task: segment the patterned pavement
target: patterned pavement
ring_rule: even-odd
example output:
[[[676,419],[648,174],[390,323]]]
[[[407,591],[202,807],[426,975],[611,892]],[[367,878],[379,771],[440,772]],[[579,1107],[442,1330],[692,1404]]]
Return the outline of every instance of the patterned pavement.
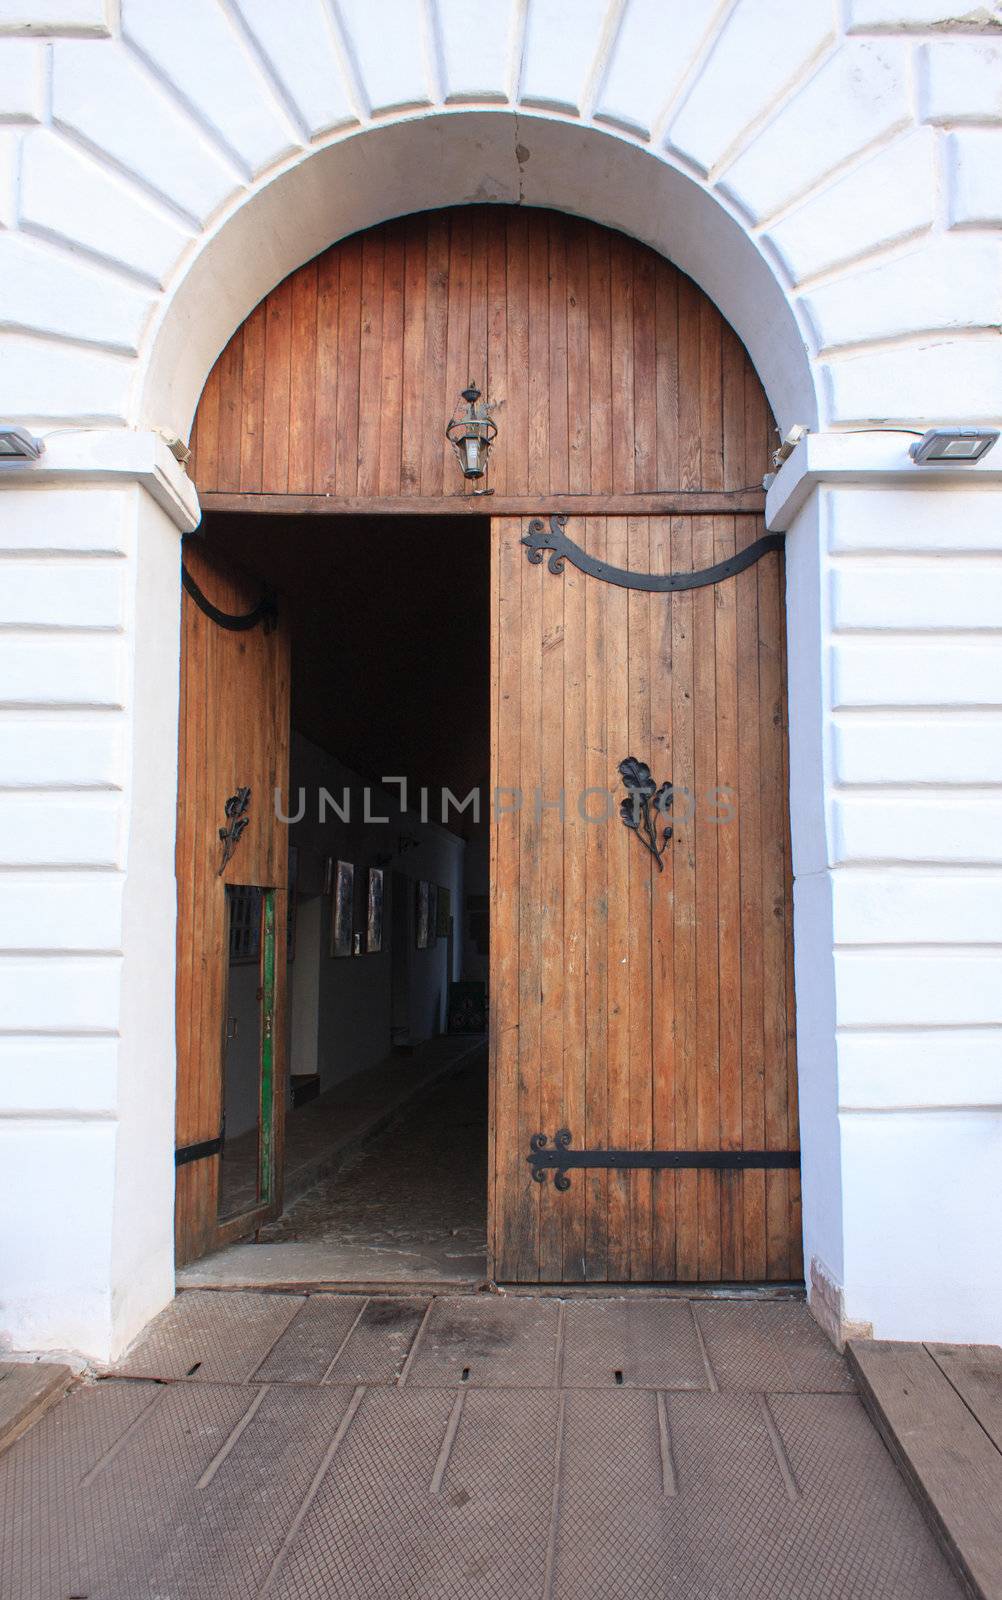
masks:
[[[486,1295],[428,1297],[191,1292],[182,1293],[111,1373],[78,1387],[0,1458],[0,1594],[7,1600],[177,1600],[263,1596],[322,1600],[772,1600],[960,1600],[958,1586],[859,1401],[846,1368],[799,1301]]]

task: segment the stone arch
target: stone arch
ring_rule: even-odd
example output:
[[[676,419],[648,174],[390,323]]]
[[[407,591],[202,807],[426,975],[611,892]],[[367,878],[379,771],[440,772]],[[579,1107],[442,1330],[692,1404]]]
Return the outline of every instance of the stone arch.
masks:
[[[694,180],[650,151],[601,129],[538,114],[527,116],[499,110],[451,111],[376,127],[333,144],[287,169],[252,194],[208,235],[176,284],[150,340],[139,404],[140,420],[154,425],[164,417],[186,430],[212,361],[252,308],[285,276],[335,241],[397,215],[486,200],[560,209],[611,226],[648,244],[684,271],[718,304],[749,351],[780,424],[817,422],[819,406],[806,341],[797,313],[773,267],[734,215]]]

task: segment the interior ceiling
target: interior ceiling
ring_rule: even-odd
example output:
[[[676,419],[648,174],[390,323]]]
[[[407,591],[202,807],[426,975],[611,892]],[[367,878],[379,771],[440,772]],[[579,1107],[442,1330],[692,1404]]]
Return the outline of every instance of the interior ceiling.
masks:
[[[423,785],[436,792],[444,785],[460,796],[489,781],[489,519],[476,517],[387,517],[208,513],[198,535],[277,591],[292,630],[292,727],[372,782],[384,774],[406,776],[412,788]],[[468,831],[463,817],[452,821],[456,832]]]

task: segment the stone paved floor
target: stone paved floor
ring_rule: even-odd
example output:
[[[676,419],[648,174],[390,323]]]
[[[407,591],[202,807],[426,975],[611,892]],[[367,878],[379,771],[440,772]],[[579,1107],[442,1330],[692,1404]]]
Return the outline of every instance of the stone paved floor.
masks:
[[[261,1229],[256,1243],[237,1244],[184,1268],[177,1279],[182,1286],[324,1282],[345,1283],[477,1283],[486,1274],[487,1050],[479,1047],[470,1059],[402,1109],[392,1122],[348,1157],[338,1169],[292,1203],[278,1220]]]
[[[959,1600],[956,1583],[854,1392],[849,1374],[799,1302],[495,1295],[374,1297],[189,1291],[179,1297],[112,1373],[71,1393],[0,1460],[0,1592],[6,1600],[157,1600],[263,1596],[359,1600],[652,1600],[678,1596],[707,1600]]]

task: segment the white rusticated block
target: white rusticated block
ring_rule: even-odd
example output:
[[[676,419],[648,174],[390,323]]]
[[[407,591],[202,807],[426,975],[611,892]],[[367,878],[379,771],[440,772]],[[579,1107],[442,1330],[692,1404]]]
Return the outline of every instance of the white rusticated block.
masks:
[[[0,229],[12,228],[17,224],[16,175],[19,149],[23,142],[21,135],[11,130],[0,129]]]
[[[718,187],[755,221],[761,221],[792,202],[870,144],[911,121],[906,47],[892,40],[858,40],[841,47],[788,102],[723,175]]]
[[[828,399],[829,418],[832,422],[932,424],[953,420],[970,424],[1002,417],[1002,354],[997,336],[980,339],[948,340],[895,346],[873,353],[851,353],[821,366]]]
[[[161,0],[122,0],[123,35],[145,58],[155,73],[166,78],[221,140],[234,159],[253,175],[287,155],[300,143],[271,88],[216,0],[174,0],[166,7]]]
[[[897,1107],[966,1106],[1002,1106],[1002,1061],[997,1030],[965,1028],[956,1030],[908,1031],[884,1033],[844,1032],[837,1036],[839,1105],[850,1108],[891,1109]]]
[[[111,31],[107,14],[108,0],[0,0],[0,33],[47,36],[60,35],[85,36],[107,36]]]
[[[41,122],[44,112],[43,46],[29,40],[11,39],[0,42],[0,122]]]
[[[30,868],[45,867],[118,868],[122,866],[123,807],[119,796],[92,792],[65,794],[47,794],[42,798],[8,792],[0,794],[0,866]]]
[[[192,235],[181,223],[158,210],[130,183],[48,130],[38,129],[24,139],[21,162],[20,219],[22,228],[77,246],[138,275],[161,288]]]
[[[277,6],[273,0],[235,0],[236,8],[312,137],[357,122],[357,112],[353,106],[336,42],[332,14],[323,0],[297,0],[296,6]]]
[[[847,0],[847,24],[850,32],[863,29],[898,31],[921,30],[941,27],[945,29],[992,27],[1002,27],[1002,4],[995,0],[955,0],[952,5],[949,0]]]
[[[947,135],[945,156],[948,191],[949,222],[951,227],[987,225],[1002,226],[1002,130],[965,128]]]
[[[0,628],[78,629],[113,630],[121,628],[123,621],[124,562],[93,560],[79,561],[11,558],[0,562]]]
[[[833,628],[837,631],[848,629],[935,630],[1002,629],[1002,562],[933,558],[883,565],[876,571],[870,561],[852,561],[838,566],[831,574],[830,583]]]
[[[969,233],[928,239],[904,254],[871,267],[862,267],[805,295],[802,301],[816,329],[821,349],[902,336],[909,333],[994,326],[1002,321],[1002,241]]]
[[[597,62],[608,11],[607,0],[577,0],[570,20],[564,0],[530,0],[526,21],[519,98],[525,103],[572,112],[581,112],[586,87]]]
[[[141,337],[154,303],[152,297],[48,245],[27,239],[23,234],[10,232],[0,235],[0,277],[4,283],[3,320],[7,326],[52,337],[78,340],[130,354],[137,353]]]
[[[120,959],[113,956],[55,956],[43,961],[30,957],[7,956],[0,964],[0,1010],[5,1028],[11,1031],[57,1034],[62,1032],[111,1033],[117,1029],[119,1016]]]
[[[12,476],[6,481],[0,475],[0,554],[45,553],[124,555],[130,550],[129,523],[126,513],[133,509],[131,496],[118,490],[94,489],[64,489],[57,494],[47,493],[36,486],[19,486]]]
[[[918,129],[904,136],[854,168],[770,228],[767,236],[796,283],[931,227],[935,210],[935,134],[929,129]]]
[[[961,552],[1002,552],[1002,496],[994,486],[974,484],[969,489],[931,483],[920,493],[912,486],[905,501],[900,488],[881,487],[829,490],[825,495],[829,551],[834,554],[882,552],[946,553]]]
[[[827,5],[804,4],[799,0],[760,0],[754,5],[739,5],[733,9],[678,114],[672,119],[668,143],[705,173],[719,164],[747,127],[771,111],[834,39],[834,17]],[[666,8],[663,12],[665,25],[674,20]]]
[[[514,65],[512,58],[519,13],[514,0],[500,0],[486,8],[470,6],[467,0],[434,0],[438,17],[438,34],[442,63],[444,97],[447,102],[478,101],[506,101],[510,96]]]
[[[918,53],[919,114],[926,122],[943,123],[1002,121],[1002,40],[980,39],[942,40],[920,46]]]
[[[51,1115],[61,1113],[93,1115],[113,1111],[117,1096],[118,1042],[112,1037],[41,1037],[35,1036],[0,1037],[0,1122],[5,1113]]]
[[[124,721],[113,714],[96,717],[60,714],[49,716],[23,713],[0,713],[0,788],[62,789],[71,788],[120,789],[124,782]]]
[[[968,714],[950,711],[938,716],[902,712],[893,717],[881,713],[864,714],[857,711],[841,719],[837,713],[832,728],[833,776],[837,782],[850,785],[911,784],[921,785],[1002,784],[1002,718],[998,713]]]
[[[911,1025],[974,1026],[1002,1023],[1002,954],[958,951],[946,949],[933,952],[868,950],[864,951],[836,950],[834,959],[838,1026],[843,1027],[867,1027]]]
[[[4,892],[0,899],[0,952],[79,952],[120,954],[122,939],[122,902],[123,878],[114,873],[49,873],[33,875],[7,872],[4,876]]]
[[[835,945],[885,945],[1002,944],[1002,897],[998,875],[963,875],[927,872],[859,870],[833,873],[833,922]],[[1002,1055],[998,1062],[999,1092],[1002,1097]]]
[[[0,635],[0,707],[50,706],[120,708],[124,702],[124,645],[121,635],[93,635],[68,638],[39,635],[35,637]]]
[[[126,358],[94,349],[71,348],[55,340],[16,333],[0,334],[0,367],[2,371],[5,413],[11,416],[51,421],[53,425],[84,423],[122,424],[128,420],[133,367]]]
[[[832,647],[831,694],[834,709],[856,706],[1002,706],[1002,639],[917,641],[841,639]]]
[[[204,223],[241,185],[235,169],[184,111],[158,89],[148,73],[119,45],[61,41],[53,47],[53,120],[108,156],[198,223]]]
[[[667,8],[658,0],[631,0],[623,14],[595,106],[594,117],[649,138],[660,116],[674,96],[721,11],[720,0],[691,0],[682,8]]]
[[[931,793],[924,791],[900,792],[881,797],[858,795],[846,790],[835,792],[831,807],[833,864],[856,862],[906,862],[992,864],[1002,863],[1002,792],[985,795],[962,791]]]
[[[1002,1151],[1002,1116],[995,1112],[975,1109],[842,1114],[840,1121],[842,1167],[840,1193],[844,1221],[845,1305],[847,1318],[871,1322],[873,1337],[902,1341],[1002,1342],[1002,1275],[995,1270],[1002,1220],[998,1174]]]
[[[339,0],[338,8],[345,30],[348,46],[358,70],[367,104],[375,112],[429,104],[432,98],[428,56],[429,42],[425,35],[426,15],[422,0],[396,0],[391,19],[383,8],[371,4],[371,0]]]

